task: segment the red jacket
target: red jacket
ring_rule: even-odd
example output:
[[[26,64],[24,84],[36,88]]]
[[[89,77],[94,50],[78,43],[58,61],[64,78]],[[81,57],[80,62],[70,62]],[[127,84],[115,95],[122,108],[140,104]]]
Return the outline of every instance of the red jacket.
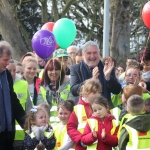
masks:
[[[99,117],[97,117],[92,115],[91,119],[92,118],[96,118],[94,119],[98,120],[98,128],[97,139],[96,139],[94,138],[90,127],[88,123],[87,123],[85,128],[84,131],[84,132],[81,139],[82,143],[84,143],[86,145],[90,145],[96,141],[97,140],[98,140],[97,150],[110,150],[112,146],[113,147],[114,147],[118,145],[118,137],[117,139],[118,126],[116,129],[113,135],[110,134],[111,129],[113,128],[112,121],[114,119],[115,119],[113,115],[108,114],[107,118],[106,116],[103,122]],[[105,139],[102,139],[101,135],[102,129],[104,129],[105,127],[106,135]]]
[[[82,134],[77,130],[78,126],[78,120],[76,115],[74,111],[73,111],[71,115],[70,116],[67,126],[67,130],[68,134],[73,141],[74,141],[75,145],[75,150],[86,150],[86,148],[82,147],[80,143]],[[84,105],[87,116],[87,118],[91,117],[92,115],[92,111],[91,107],[89,103],[87,103],[80,98],[78,104],[80,104]]]

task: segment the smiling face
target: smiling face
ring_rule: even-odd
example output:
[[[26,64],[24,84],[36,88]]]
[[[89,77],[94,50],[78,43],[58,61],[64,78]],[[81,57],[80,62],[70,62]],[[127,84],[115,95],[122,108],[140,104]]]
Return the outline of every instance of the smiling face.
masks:
[[[150,71],[150,61],[145,61],[147,62],[141,61],[142,67],[143,65],[143,70],[141,71],[145,72]]]
[[[67,110],[68,109],[62,108],[60,107],[58,111],[58,117],[62,123],[62,124],[66,125],[68,121],[71,114],[71,111]]]
[[[135,68],[131,68],[127,70],[125,76],[125,78],[124,78],[127,84],[129,83],[133,84],[139,81],[139,75],[138,70],[134,69]]]
[[[102,119],[103,119],[107,116],[108,108],[107,108],[104,106],[99,104],[93,103],[92,106],[92,108],[94,115]]]
[[[47,73],[48,76],[51,82],[54,83],[59,79],[60,75],[60,70],[56,69],[58,68],[53,68],[52,70],[48,70]]]
[[[42,110],[40,110],[40,111],[36,113],[35,124],[35,125],[41,127],[39,126],[44,126],[48,123],[47,122],[46,112]]]
[[[86,51],[85,50],[82,54],[84,62],[90,67],[93,68],[97,66],[100,60],[100,55],[98,50],[96,46],[87,46]]]
[[[29,80],[33,79],[34,79],[34,78],[37,74],[37,67],[38,67],[36,63],[31,61],[30,61],[26,63],[24,67],[24,77],[27,79],[25,80],[31,79]]]
[[[16,74],[16,67],[14,63],[9,63],[7,66],[7,68],[10,72],[14,81]]]
[[[68,60],[68,57],[66,56],[62,56],[64,57],[56,57],[56,59],[60,61],[63,68],[66,69]]]

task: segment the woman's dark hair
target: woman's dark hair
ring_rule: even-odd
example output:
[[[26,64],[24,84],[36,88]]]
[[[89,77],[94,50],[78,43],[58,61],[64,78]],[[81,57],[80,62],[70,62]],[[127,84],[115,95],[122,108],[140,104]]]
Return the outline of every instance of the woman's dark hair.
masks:
[[[107,101],[107,99],[106,99],[101,95],[99,96],[94,100],[92,104],[98,104],[104,106],[105,108],[109,108]]]
[[[41,82],[42,85],[45,85],[43,84],[49,85],[51,82],[49,78],[47,73],[49,69],[49,71],[50,71],[54,69],[60,70],[61,72],[59,80],[60,80],[60,86],[63,82],[65,77],[65,72],[62,66],[61,67],[61,63],[56,59],[53,58],[49,60],[46,64],[43,74]]]
[[[71,112],[72,112],[74,107],[74,103],[73,100],[64,100],[66,101],[62,101],[58,104],[57,108],[58,106],[57,110],[59,111],[60,108],[65,109],[66,109]]]
[[[146,48],[146,49],[140,52],[139,57],[139,61],[141,61],[141,60],[146,63],[148,62],[146,61],[150,61],[150,49]]]

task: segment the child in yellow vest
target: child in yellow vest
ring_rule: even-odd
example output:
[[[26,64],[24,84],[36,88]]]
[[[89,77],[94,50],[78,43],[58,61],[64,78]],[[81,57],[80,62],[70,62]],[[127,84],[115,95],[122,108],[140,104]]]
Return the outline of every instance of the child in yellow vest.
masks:
[[[122,126],[118,144],[120,150],[137,150],[141,149],[143,150],[148,149],[146,150],[150,149],[150,116],[146,114],[143,114],[143,112],[145,108],[145,103],[141,96],[137,95],[133,95],[129,97],[127,101],[127,109],[130,114],[130,116]]]
[[[94,99],[98,96],[99,96],[102,91],[102,88],[100,83],[98,79],[91,78],[91,79],[86,80],[80,89],[80,96],[78,104],[75,107],[74,105],[74,109],[71,115],[70,116],[67,126],[67,131],[71,139],[74,141],[75,145],[75,149],[78,150],[86,150],[86,145],[82,144],[81,139],[83,131],[87,121],[87,119],[91,117],[92,113],[91,105]]]
[[[56,146],[55,150],[67,150],[71,148],[72,148],[73,144],[74,144],[73,142],[67,133],[66,125],[67,125],[69,118],[73,110],[74,104],[75,103],[71,100],[67,100],[65,101],[61,101],[58,105],[57,114],[58,112],[58,118],[60,119],[60,123],[54,128],[54,132],[56,140]]]
[[[37,148],[37,150],[44,150],[45,147],[48,150],[50,149],[51,150],[55,147],[56,142],[52,128],[49,125],[49,119],[47,113],[44,109],[42,109],[37,106],[33,106],[33,107],[28,113],[27,118],[26,116],[25,126],[24,128],[26,133],[24,141],[24,148],[26,149],[30,149],[35,150],[33,149]]]

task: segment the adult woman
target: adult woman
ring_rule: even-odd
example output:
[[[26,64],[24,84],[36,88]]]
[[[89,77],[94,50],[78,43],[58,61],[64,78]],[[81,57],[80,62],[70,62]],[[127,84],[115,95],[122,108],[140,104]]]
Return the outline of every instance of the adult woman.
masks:
[[[24,58],[22,64],[24,68],[24,72],[23,77],[28,83],[29,90],[32,101],[33,99],[33,104],[36,105],[40,104],[44,102],[46,102],[46,92],[42,86],[41,85],[41,80],[36,76],[37,74],[38,64],[37,60],[33,57],[32,56],[28,56]]]
[[[142,77],[144,80],[147,86],[147,90],[150,91],[150,49],[146,48],[148,49],[146,49],[142,51],[141,50],[140,57],[140,61],[143,67],[142,73]]]
[[[57,107],[56,107],[59,101],[65,100],[69,99],[68,98],[73,100],[73,97],[71,93],[70,92],[70,80],[65,74],[65,72],[59,61],[59,60],[53,58],[48,61],[45,67],[44,72],[42,77],[42,81],[41,84],[44,85],[47,95],[47,100],[51,108],[50,113],[50,121],[52,126],[56,123],[60,122],[59,121],[59,119],[57,117]]]

